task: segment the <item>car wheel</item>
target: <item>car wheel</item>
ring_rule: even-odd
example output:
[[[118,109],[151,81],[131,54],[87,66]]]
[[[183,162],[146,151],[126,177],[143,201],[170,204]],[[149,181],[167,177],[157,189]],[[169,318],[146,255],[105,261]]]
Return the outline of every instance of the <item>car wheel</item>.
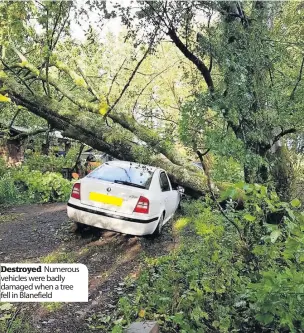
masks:
[[[85,229],[86,225],[78,222],[76,222],[74,223],[75,227],[75,231],[76,233],[80,233],[81,232]]]
[[[153,234],[154,237],[156,237],[160,235],[162,230],[164,218],[165,213],[164,215],[164,212],[160,218],[159,222]]]

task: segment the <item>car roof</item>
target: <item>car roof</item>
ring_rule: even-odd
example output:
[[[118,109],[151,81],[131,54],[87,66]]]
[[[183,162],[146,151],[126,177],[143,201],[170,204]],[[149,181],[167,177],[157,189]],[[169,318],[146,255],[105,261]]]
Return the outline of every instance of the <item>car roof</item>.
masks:
[[[106,164],[115,166],[126,167],[141,167],[146,168],[153,172],[158,169],[159,170],[161,169],[151,166],[150,166],[143,164],[140,163],[127,161],[113,160],[114,161],[110,161],[103,163]]]

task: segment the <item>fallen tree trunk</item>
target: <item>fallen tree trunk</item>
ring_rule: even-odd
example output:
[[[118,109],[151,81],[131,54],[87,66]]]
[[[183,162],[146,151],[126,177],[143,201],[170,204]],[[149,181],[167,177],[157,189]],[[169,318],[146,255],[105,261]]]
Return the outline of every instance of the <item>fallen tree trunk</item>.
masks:
[[[134,118],[125,113],[116,114],[112,112],[106,115],[115,123],[119,124],[123,128],[131,132],[139,139],[147,143],[152,147],[157,147],[158,152],[163,154],[169,158],[174,164],[182,165],[185,161],[176,150],[174,146],[160,139],[154,131],[138,124]],[[56,79],[49,76],[48,78],[33,65],[24,60],[24,64],[17,64],[14,66],[21,69],[19,70],[25,69],[31,72],[32,75],[38,76],[41,81],[49,84],[57,91],[61,93],[64,97],[77,107],[84,111],[91,113],[100,115],[100,104],[83,100],[75,96],[61,87]],[[78,74],[76,74],[65,66],[63,71],[71,77]],[[62,65],[57,67],[55,62],[54,64],[58,69],[62,70]]]
[[[52,128],[62,131],[64,136],[80,141],[96,149],[111,155],[116,158],[151,165],[165,169],[174,183],[183,186],[187,194],[196,197],[202,196],[206,192],[207,186],[206,179],[204,175],[189,164],[182,165],[178,165],[174,163],[167,157],[157,151],[154,139],[151,145],[149,145],[148,137],[145,145],[126,140],[121,135],[113,136],[113,129],[109,129],[105,125],[101,127],[82,124],[76,117],[61,114],[57,111],[62,109],[62,105],[55,100],[30,94],[26,88],[11,78],[0,78],[0,86],[5,84],[6,91],[5,92],[12,101],[16,104],[24,107],[34,114],[48,121]],[[134,133],[123,128],[118,128],[119,132],[125,131],[127,136]],[[176,156],[175,160],[185,160]]]

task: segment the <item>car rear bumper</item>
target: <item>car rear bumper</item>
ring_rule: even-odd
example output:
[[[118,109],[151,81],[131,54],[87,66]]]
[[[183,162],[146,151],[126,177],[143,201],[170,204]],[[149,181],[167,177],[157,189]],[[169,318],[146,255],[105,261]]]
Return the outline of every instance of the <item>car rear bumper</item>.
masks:
[[[127,234],[136,235],[140,236],[145,235],[152,234],[156,228],[158,223],[159,217],[150,218],[145,220],[146,219],[133,218],[126,216],[118,215],[107,212],[103,210],[97,210],[93,208],[89,208],[88,206],[84,207],[84,205],[76,205],[73,203],[68,202],[67,207],[67,213],[69,218],[77,222],[96,227],[104,229],[111,230]]]

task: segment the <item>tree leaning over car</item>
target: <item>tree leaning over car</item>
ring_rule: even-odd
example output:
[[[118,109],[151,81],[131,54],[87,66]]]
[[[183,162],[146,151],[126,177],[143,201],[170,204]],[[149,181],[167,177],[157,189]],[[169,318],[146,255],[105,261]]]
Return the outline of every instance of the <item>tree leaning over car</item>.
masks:
[[[255,2],[245,4],[216,2],[211,3],[197,1],[183,2],[139,1],[140,11],[136,11],[117,5],[114,11],[109,13],[104,5],[96,9],[100,22],[118,14],[127,25],[127,38],[138,46],[121,42],[119,55],[126,54],[124,59],[118,58],[99,42],[97,31],[91,27],[87,30],[86,39],[80,42],[71,37],[71,20],[82,26],[83,15],[72,2],[41,3],[32,2],[1,5],[2,32],[1,37],[1,65],[0,82],[5,105],[11,102],[46,120],[50,127],[62,131],[65,136],[76,139],[121,159],[136,161],[157,166],[166,169],[174,181],[185,187],[191,194],[202,195],[207,189],[206,177],[189,163],[197,154],[205,151],[224,156],[231,155],[243,164],[246,181],[265,183],[275,180],[278,192],[287,196],[289,179],[292,175],[286,164],[284,144],[280,145],[282,139],[302,130],[304,121],[300,118],[303,60],[300,50],[303,42],[293,34],[295,24],[303,30],[300,15],[301,8],[289,3],[274,7],[270,4]],[[160,53],[164,58],[167,53],[177,58],[175,62],[158,69]],[[41,32],[37,31],[30,19],[31,14],[36,15]],[[168,82],[168,89],[162,92],[158,86]],[[293,66],[289,66],[287,61],[291,56],[294,60]],[[132,13],[137,17],[131,25]],[[97,5],[93,0],[90,4],[93,9]],[[166,46],[169,40],[174,47]],[[158,71],[153,73],[154,64]],[[286,14],[279,15],[281,10]]]

